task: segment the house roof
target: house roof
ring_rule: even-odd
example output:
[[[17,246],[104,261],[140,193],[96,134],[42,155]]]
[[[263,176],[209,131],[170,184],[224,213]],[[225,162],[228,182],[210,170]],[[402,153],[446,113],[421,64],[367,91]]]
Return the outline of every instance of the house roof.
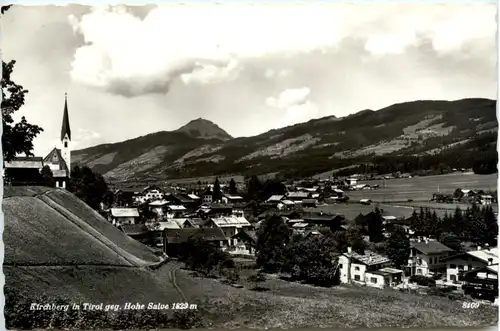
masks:
[[[243,200],[243,197],[242,197],[238,195],[234,195],[226,194],[225,197],[230,200]]]
[[[450,248],[437,241],[429,241],[427,242],[411,242],[410,244],[411,248],[413,248],[423,253],[424,254],[435,254],[447,252],[452,252],[454,251]]]
[[[43,158],[41,157],[17,157],[13,160],[8,162],[6,160],[4,163],[4,168],[8,169],[9,168],[30,168],[39,169],[43,168]]]
[[[355,252],[348,253],[344,253],[344,255],[348,257],[356,260],[363,264],[371,266],[374,265],[390,262],[390,259],[371,251],[365,251],[365,255],[361,255]]]
[[[173,199],[178,200],[181,204],[184,203],[192,203],[193,201],[193,199],[186,197],[185,197],[181,195],[173,195],[172,198],[175,198]]]
[[[315,199],[304,199],[302,202],[302,204],[308,204],[306,203],[313,204],[317,203],[317,200]]]
[[[488,263],[488,259],[492,259],[493,264],[499,264],[498,249],[496,246],[495,248],[476,250],[467,252],[466,254],[470,255],[484,262]]]
[[[169,208],[167,209],[174,211],[179,211],[186,210],[186,207],[185,207],[181,205],[170,205],[166,207]]]
[[[295,223],[291,226],[294,228],[304,228],[308,226],[308,223],[298,222]]]
[[[233,207],[233,205],[231,204],[224,204],[212,203],[209,208],[213,210],[216,209],[232,209]]]
[[[168,204],[168,201],[164,200],[155,200],[157,201],[150,202],[149,205],[155,207],[159,207],[164,206]]]
[[[330,222],[339,221],[343,217],[340,215],[335,215],[322,213],[314,212],[310,212],[308,213],[304,213],[302,217],[303,218],[305,222]]]
[[[138,208],[111,208],[111,215],[114,217],[139,217],[139,213],[137,209]]]
[[[196,195],[192,194],[187,194],[188,197],[193,200],[197,200],[201,198]]]
[[[168,244],[182,243],[186,242],[191,238],[201,238],[206,241],[223,241],[228,240],[223,231],[219,228],[186,228],[182,229],[166,229],[165,232]]]
[[[284,199],[285,200],[281,200],[280,202],[285,205],[293,205],[296,203],[290,200]]]
[[[239,228],[245,226],[251,226],[251,225],[245,217],[230,216],[227,216],[223,217],[215,217],[210,219],[219,227],[235,227]]]
[[[55,163],[51,161],[57,158],[57,162],[59,166],[59,170],[63,170],[69,172],[68,166],[62,156],[61,151],[60,149],[54,148],[49,153],[43,160],[44,163],[50,163],[54,164]]]
[[[148,233],[149,231],[148,227],[144,224],[127,224],[123,225],[118,226],[125,234],[130,235],[139,235]]]
[[[403,270],[392,268],[387,267],[385,268],[380,269],[377,271],[389,274],[398,274],[403,273]]]
[[[158,230],[171,229],[180,229],[181,227],[177,222],[171,219],[167,220],[169,221],[158,222],[159,224]]]
[[[303,198],[308,198],[310,193],[306,192],[289,192],[287,195],[288,198],[300,198],[305,199]]]
[[[267,199],[266,202],[278,202],[282,200],[284,196],[282,195],[273,195]]]
[[[234,238],[246,238],[250,239],[253,243],[256,243],[257,241],[257,236],[255,231],[249,230],[242,230],[244,231],[240,231],[236,234],[231,237]]]

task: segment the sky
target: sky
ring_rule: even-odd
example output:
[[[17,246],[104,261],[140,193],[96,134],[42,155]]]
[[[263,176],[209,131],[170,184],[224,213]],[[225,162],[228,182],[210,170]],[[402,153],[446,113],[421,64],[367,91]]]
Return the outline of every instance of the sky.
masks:
[[[331,115],[339,117],[367,109],[377,110],[395,103],[424,99],[451,100],[473,97],[497,98],[496,3],[492,2],[413,3],[409,2],[367,3],[343,2],[306,2],[291,4],[219,3],[193,2],[143,6],[13,6],[1,20],[2,30],[1,50],[3,61],[17,60],[13,79],[29,90],[24,107],[17,114],[45,129],[35,140],[35,154],[42,156],[59,144],[65,91],[68,95],[69,116],[72,128],[73,150],[100,144],[118,142],[154,132],[174,130],[199,117],[213,121],[234,137],[257,135],[272,129]]]

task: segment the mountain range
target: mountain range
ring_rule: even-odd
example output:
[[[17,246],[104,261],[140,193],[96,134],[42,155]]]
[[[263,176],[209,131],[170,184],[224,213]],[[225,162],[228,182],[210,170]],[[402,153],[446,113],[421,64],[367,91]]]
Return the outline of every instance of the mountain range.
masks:
[[[100,145],[72,152],[73,165],[85,165],[102,174],[110,182],[153,180],[235,174],[245,175],[278,173],[293,176],[308,176],[334,169],[347,169],[360,164],[367,164],[378,158],[391,159],[428,156],[443,158],[455,157],[458,166],[472,166],[471,161],[482,151],[496,154],[496,145],[498,126],[496,115],[496,100],[471,98],[452,101],[424,100],[400,103],[376,111],[368,109],[345,117],[329,116],[278,129],[274,129],[253,137],[234,138],[214,123],[200,118],[192,121],[175,131],[162,131],[117,143]]]

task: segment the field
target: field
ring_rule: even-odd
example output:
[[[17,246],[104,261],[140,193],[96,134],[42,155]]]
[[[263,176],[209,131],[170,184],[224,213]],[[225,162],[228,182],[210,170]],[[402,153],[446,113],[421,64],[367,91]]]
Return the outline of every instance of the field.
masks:
[[[204,296],[203,303],[198,305],[205,317],[210,320],[214,327],[227,328],[288,328],[321,327],[340,328],[369,327],[439,327],[447,326],[456,327],[490,325],[496,323],[498,314],[497,307],[485,306],[475,310],[462,309],[462,303],[438,297],[409,294],[391,290],[380,290],[366,287],[340,286],[332,288],[322,288],[283,280],[271,275],[262,286],[269,291],[254,291],[247,289],[253,287],[242,280],[241,284],[246,288],[236,288],[222,284],[217,280],[191,276],[188,270],[177,270],[177,282],[188,297]]]
[[[319,206],[315,208],[311,208],[307,210],[322,211],[326,213],[333,213],[343,215],[345,216],[347,220],[353,220],[360,214],[367,214],[374,210],[376,206],[383,210],[383,215],[386,216],[407,217],[411,216],[414,208],[410,206],[404,206],[385,204],[381,204],[363,205],[357,202],[352,202],[348,203],[331,204],[326,206]]]
[[[419,177],[396,179],[390,179],[385,181],[386,188],[384,188],[384,181],[380,180],[366,181],[361,181],[358,183],[372,185],[379,184],[381,188],[376,190],[363,190],[348,192],[348,196],[353,200],[358,201],[361,199],[370,199],[375,202],[405,202],[409,199],[416,201],[428,201],[432,198],[432,194],[436,192],[447,193],[453,193],[457,188],[468,189],[496,190],[498,177],[497,174],[489,175],[482,175],[458,173],[444,175]]]

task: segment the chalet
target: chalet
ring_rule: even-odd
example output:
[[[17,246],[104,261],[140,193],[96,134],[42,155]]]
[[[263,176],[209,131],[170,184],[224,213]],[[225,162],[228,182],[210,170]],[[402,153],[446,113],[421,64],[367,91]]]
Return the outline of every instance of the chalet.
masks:
[[[166,208],[168,204],[168,201],[164,200],[155,200],[157,201],[153,201],[148,204],[151,211],[152,211],[157,214],[156,215],[160,217],[164,216],[166,212]]]
[[[403,270],[388,269],[391,265],[390,259],[370,251],[365,251],[363,255],[352,251],[350,246],[347,253],[341,254],[338,258],[340,272],[340,281],[343,283],[352,283],[360,285],[365,285],[375,287],[385,287],[389,285],[393,285],[402,281]]]
[[[216,228],[195,228],[173,229],[164,229],[164,233],[163,237],[164,241],[163,245],[165,253],[170,256],[179,256],[186,248],[186,243],[191,239],[195,239],[199,238],[203,240],[214,244],[220,247],[229,246],[229,239],[225,236],[223,231],[219,228],[215,227]]]
[[[320,212],[309,212],[303,214],[302,217],[304,223],[312,224],[329,227],[334,231],[340,231],[344,230],[342,226],[344,222],[344,217],[341,215],[337,215],[327,214]]]
[[[226,216],[220,216],[218,217],[212,217],[206,222],[205,226],[211,228],[217,227],[222,229],[223,232],[226,237],[230,238],[237,234],[240,231],[244,229],[250,230],[253,226],[244,217]],[[238,242],[232,241],[229,245],[234,245]]]
[[[255,249],[257,241],[257,237],[255,231],[249,230],[242,230],[236,234],[231,237],[231,241],[239,243],[234,247],[237,249],[228,251],[235,254],[242,254],[255,255]]]
[[[494,302],[498,299],[498,271],[499,265],[491,263],[486,266],[476,268],[470,271],[466,271],[460,279],[463,283],[462,288],[465,294],[480,299],[485,299]]]
[[[121,188],[113,191],[114,201],[116,201],[118,207],[129,207],[133,205],[134,205],[136,199],[134,198],[140,193],[134,188]]]
[[[410,275],[415,275],[430,276],[439,273],[446,273],[446,264],[443,260],[450,256],[453,250],[437,241],[425,239],[424,240],[412,241],[410,243],[410,253],[408,267]]]
[[[479,268],[485,267],[491,263],[494,264],[499,264],[498,252],[498,248],[484,248],[478,247],[474,250],[450,256],[443,260],[446,264],[446,281],[453,283],[460,283],[459,278],[460,274]]]
[[[118,226],[128,224],[136,224],[136,220],[138,219],[139,215],[137,208],[111,208],[109,218],[109,220],[113,225]]]
[[[152,238],[152,233],[145,224],[122,224],[124,225],[119,225],[118,228],[130,237],[144,244],[149,244]]]
[[[172,205],[178,205],[183,206],[188,210],[194,210],[199,206],[200,200],[201,199],[193,199],[191,198],[187,195],[174,194],[169,197],[169,201],[170,201]]]
[[[166,217],[170,219],[179,218],[183,216],[187,210],[186,207],[185,207],[181,205],[167,205],[166,208]]]
[[[207,221],[201,218],[187,218],[182,224],[182,228],[197,228],[204,227]]]
[[[292,208],[295,206],[295,202],[294,202],[290,200],[284,199],[285,200],[281,200],[277,205],[277,207],[280,211],[281,210]]]
[[[464,197],[474,197],[476,193],[475,191],[468,189],[461,189],[461,193],[462,192]]]

